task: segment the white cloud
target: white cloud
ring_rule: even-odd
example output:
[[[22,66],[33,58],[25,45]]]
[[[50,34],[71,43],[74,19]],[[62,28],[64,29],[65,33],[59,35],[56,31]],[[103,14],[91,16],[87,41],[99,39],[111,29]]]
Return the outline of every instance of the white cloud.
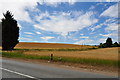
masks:
[[[106,20],[105,23],[111,23],[116,22],[116,19],[112,18],[110,18]],[[117,19],[117,21],[118,21],[118,20]]]
[[[104,37],[116,37],[117,39],[118,35],[117,32],[112,32],[114,33],[104,34],[98,34]]]
[[[79,1],[77,0],[41,0],[40,3],[41,5],[46,4],[47,6],[51,6],[56,7],[60,4],[66,2],[67,2],[71,5],[75,5],[73,4]]]
[[[42,1],[49,2],[69,2],[70,4],[74,4],[76,2],[116,2],[120,1],[120,0],[44,0]]]
[[[83,36],[79,38],[86,38],[86,39],[90,37],[87,36]]]
[[[98,34],[104,37],[110,37],[112,35],[110,34]]]
[[[52,39],[56,37],[46,36],[44,37],[40,37],[40,38],[45,40],[46,41],[50,39]]]
[[[37,43],[41,41],[31,41],[33,42],[37,42]]]
[[[33,38],[32,37],[34,36],[29,35],[25,35],[25,37]]]
[[[78,0],[41,0],[40,3],[41,4],[47,3],[45,4],[49,5],[53,5],[51,6],[59,4],[62,2],[67,2],[72,5],[73,4],[76,2],[80,1]]]
[[[93,44],[94,40],[88,39],[84,39],[86,40],[82,40],[78,41],[75,43],[74,44],[86,45],[90,44],[88,45]]]
[[[79,17],[71,18],[70,14],[68,13],[63,12],[55,13],[52,15],[51,15],[46,12],[45,14],[50,18],[50,20],[46,19],[42,20],[39,19],[42,19],[44,13],[43,13],[38,16],[36,16],[36,21],[37,19],[40,23],[41,24],[36,24],[33,26],[37,29],[41,29],[42,30],[55,32],[64,36],[65,36],[69,33],[68,32],[81,30],[82,29],[86,27],[88,27],[96,23],[97,23],[98,20],[97,19],[93,17],[94,13],[95,12],[87,12],[84,14],[79,13],[81,14]]]
[[[90,29],[93,31],[99,28],[101,28],[102,24],[100,24],[96,26]]]
[[[38,2],[42,5],[47,4],[45,5],[49,5],[52,6],[50,5],[54,6],[60,4],[62,2],[68,2],[68,3],[73,5],[75,2],[87,2],[88,1],[89,3],[89,0],[85,0],[87,1],[83,0],[79,1],[81,0],[18,0],[20,1],[14,0],[0,0],[0,18],[4,18],[3,17],[2,13],[4,13],[8,10],[10,10],[14,15],[15,19],[23,21],[32,22],[31,17],[30,19],[29,13],[24,9],[28,9],[32,11],[37,10],[36,5],[37,7],[37,2]],[[92,2],[94,1],[98,1],[96,0],[92,0]],[[112,15],[114,15],[113,13]]]
[[[69,4],[72,4],[76,2],[76,0],[65,0],[67,1],[59,0],[22,0],[16,1],[18,0],[0,0],[0,19],[4,17],[3,16],[2,14],[6,12],[8,10],[9,10],[14,14],[14,18],[21,21],[32,22],[31,17],[30,19],[29,13],[24,9],[28,9],[32,11],[39,10],[35,7],[37,6],[37,2],[38,2],[42,5],[47,4],[45,5],[55,6],[56,3],[56,5],[62,2],[69,2]]]
[[[117,31],[118,29],[118,24],[116,23],[110,23],[112,24],[107,24],[107,27],[104,29],[107,31],[115,31],[113,30]]]
[[[37,32],[35,33],[37,34],[41,34],[43,33]]]
[[[26,34],[32,34],[34,33],[28,32],[23,32]]]
[[[85,34],[81,34],[79,35],[83,35]]]
[[[28,38],[20,38],[21,41],[32,41],[32,39]]]
[[[18,0],[20,1],[12,0],[0,0],[0,18],[4,17],[3,16],[2,13],[4,13],[8,10],[10,10],[14,15],[15,19],[23,21],[31,22],[31,20],[29,16],[29,13],[26,11],[24,10],[27,8],[33,9],[37,4],[36,2],[40,0]]]
[[[118,4],[116,4],[111,6],[101,14],[101,16],[105,16],[118,18]]]
[[[104,29],[107,31],[117,31],[118,29],[118,23],[117,25],[118,21],[119,20],[112,18],[107,19],[105,22],[104,22],[100,24],[98,24],[98,25],[91,28],[89,28],[93,31],[95,31],[97,29],[102,27],[103,26],[108,26]]]

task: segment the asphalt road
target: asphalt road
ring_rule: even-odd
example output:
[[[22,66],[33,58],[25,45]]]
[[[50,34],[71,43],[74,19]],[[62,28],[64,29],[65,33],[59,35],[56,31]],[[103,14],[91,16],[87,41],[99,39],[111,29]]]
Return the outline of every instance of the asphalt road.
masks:
[[[96,73],[90,72],[85,72],[74,70],[67,69],[50,66],[46,66],[41,64],[36,64],[25,62],[19,61],[15,61],[6,59],[2,59],[2,68],[1,66],[0,70],[2,70],[2,78],[26,78],[39,80],[43,80],[45,78],[117,78],[114,76],[110,76]]]

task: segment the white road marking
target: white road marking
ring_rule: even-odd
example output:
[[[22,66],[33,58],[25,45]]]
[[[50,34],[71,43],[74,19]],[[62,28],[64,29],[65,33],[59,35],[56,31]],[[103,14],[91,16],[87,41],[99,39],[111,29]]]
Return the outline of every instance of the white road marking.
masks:
[[[40,79],[38,79],[32,76],[21,73],[7,69],[3,68],[0,67],[0,69],[4,70],[5,71],[6,71],[19,75],[29,78],[38,80],[42,80]]]

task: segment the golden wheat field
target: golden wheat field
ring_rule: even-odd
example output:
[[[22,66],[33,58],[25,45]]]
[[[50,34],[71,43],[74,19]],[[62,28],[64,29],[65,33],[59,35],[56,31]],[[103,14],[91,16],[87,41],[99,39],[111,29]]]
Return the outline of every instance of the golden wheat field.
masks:
[[[28,54],[37,55],[46,56],[47,54],[47,56],[51,54],[55,55],[53,56],[61,57],[65,57],[80,58],[87,58],[98,59],[113,60],[118,60],[118,48],[107,48],[105,49],[98,49],[94,50],[80,51],[28,51],[24,52],[24,54]]]
[[[92,48],[93,46],[79,45],[70,44],[66,44],[52,43],[31,43],[23,42],[19,42],[21,43],[17,44],[15,48],[24,49],[46,49],[50,48],[48,49],[55,48],[53,49],[66,48],[73,48],[71,49],[75,48],[73,49],[87,48]]]
[[[43,56],[47,56],[51,54],[55,55],[53,56],[61,57],[65,57],[80,58],[87,58],[98,59],[113,60],[118,60],[118,48],[116,47],[112,48],[103,48],[90,50],[82,51],[33,51],[35,50],[31,51],[33,50],[27,51],[25,51],[24,54],[39,55]],[[48,48],[53,49],[57,49],[60,48],[58,49],[66,48],[64,49],[70,48],[68,49],[73,48],[71,49],[76,48],[74,49],[78,48],[76,49],[87,48],[92,48],[93,46],[77,45],[70,44],[66,44],[50,43],[22,43],[24,42],[20,43],[16,46],[16,48],[25,49],[42,49],[40,48],[44,49],[48,49]]]

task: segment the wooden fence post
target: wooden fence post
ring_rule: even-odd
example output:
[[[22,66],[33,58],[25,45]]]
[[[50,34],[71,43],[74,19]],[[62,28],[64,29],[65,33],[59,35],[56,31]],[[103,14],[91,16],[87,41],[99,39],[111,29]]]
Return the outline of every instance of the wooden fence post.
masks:
[[[50,61],[53,61],[53,54],[51,54],[50,57]]]

